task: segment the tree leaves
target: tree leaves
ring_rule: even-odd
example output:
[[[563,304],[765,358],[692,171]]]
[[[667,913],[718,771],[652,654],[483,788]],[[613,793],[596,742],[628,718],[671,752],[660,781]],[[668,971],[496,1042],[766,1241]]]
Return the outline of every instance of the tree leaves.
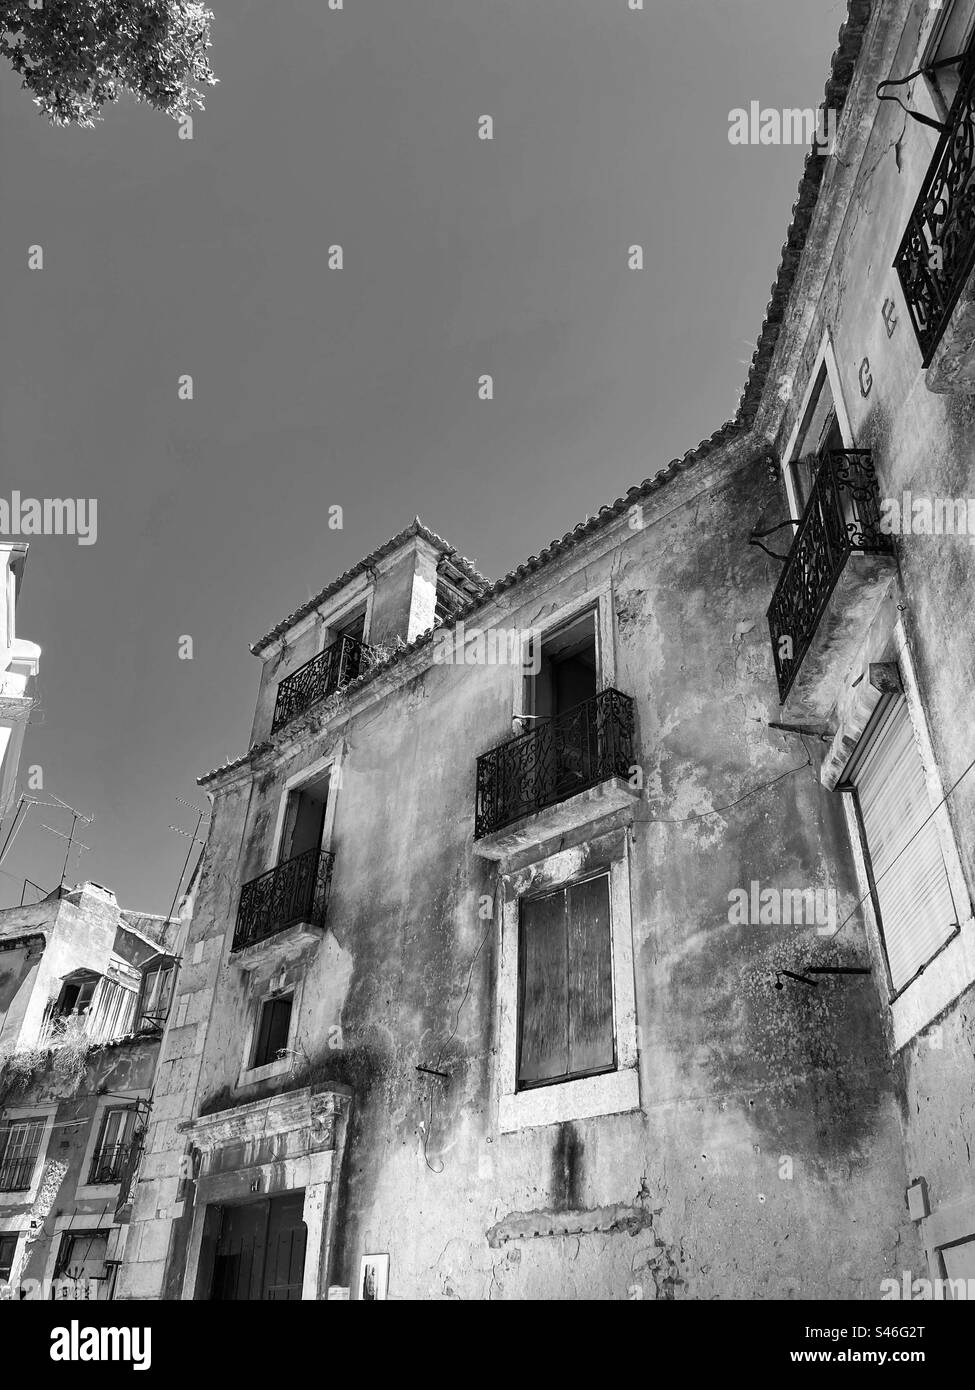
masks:
[[[207,58],[213,13],[197,0],[42,0],[41,8],[34,8],[29,0],[0,0],[0,50],[23,80],[22,85],[53,124],[91,128],[101,118],[104,105],[116,102],[123,91],[178,120],[205,106],[202,88],[216,83]]]

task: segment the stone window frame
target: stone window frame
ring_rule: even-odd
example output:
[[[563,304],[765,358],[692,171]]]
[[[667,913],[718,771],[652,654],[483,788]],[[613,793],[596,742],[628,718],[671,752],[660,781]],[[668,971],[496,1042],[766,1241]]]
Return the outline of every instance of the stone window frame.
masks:
[[[900,1051],[937,1018],[956,999],[975,982],[975,920],[972,913],[972,897],[966,879],[948,806],[944,803],[934,813],[932,820],[938,832],[950,886],[960,920],[960,930],[939,949],[918,975],[893,997],[886,971],[882,972],[882,994],[891,1016],[894,1051]],[[903,618],[898,618],[892,627],[890,659],[898,664],[907,707],[933,808],[943,799],[946,789],[937,763]],[[861,905],[875,960],[884,960],[882,936],[869,887],[856,807],[849,796],[842,797],[861,898]],[[867,724],[870,711],[861,701],[841,723],[833,742],[834,749],[855,747]],[[828,756],[823,769],[823,783],[832,790],[840,779],[837,759]],[[869,684],[865,677],[861,684],[865,693]]]
[[[497,1058],[494,1083],[494,1102],[497,1128],[502,1134],[569,1121],[640,1110],[639,1061],[631,897],[630,845],[625,828],[567,850],[542,852],[538,858],[518,869],[506,868],[499,875],[501,926],[497,977],[498,1017]],[[592,874],[599,867],[608,871],[613,985],[613,1017],[617,1063],[614,1071],[521,1090],[517,1090],[520,902],[528,886],[538,880],[552,890]],[[587,863],[587,853],[595,847],[602,852],[599,860]]]
[[[322,773],[329,772],[329,789],[322,835],[321,848],[323,852],[330,851],[333,840],[337,793],[341,788],[342,765],[345,757],[344,744],[285,779],[280,794],[269,860],[267,870],[277,867],[286,823],[289,797],[294,792],[300,792],[304,786],[320,779]]]
[[[6,1129],[11,1122],[22,1120],[44,1120],[45,1124],[41,1137],[30,1189],[21,1191],[0,1192],[0,1206],[32,1205],[37,1198],[48,1162],[48,1152],[58,1106],[56,1102],[45,1105],[9,1108],[0,1112],[0,1128]],[[7,1137],[3,1134],[4,1148]]]
[[[364,609],[364,617],[362,643],[368,645],[371,628],[375,594],[375,585],[373,580],[367,577],[366,583],[352,595],[343,594],[340,602],[336,602],[334,606],[322,605],[312,616],[318,620],[320,628],[316,654],[320,654],[337,639],[337,629],[359,609]]]
[[[275,980],[280,980],[283,972],[278,972],[248,1004],[248,1025],[246,1031],[241,1066],[234,1089],[242,1089],[275,1077],[288,1075],[295,1069],[299,1019],[303,989],[303,980],[299,978],[290,984],[286,983],[275,986]],[[264,1004],[271,999],[287,993],[291,994],[292,1004],[287,1041],[288,1055],[259,1067],[249,1066],[249,1060],[252,1055]]]
[[[521,664],[514,668],[512,699],[512,728],[516,725],[527,712],[525,708],[525,673],[532,668],[533,645],[537,648],[551,635],[592,610],[594,618],[597,693],[616,686],[616,653],[612,579],[608,578],[578,598],[563,604],[543,618],[527,625],[521,632]],[[527,729],[534,728],[534,721],[527,721]]]
[[[827,328],[823,334],[817,355],[809,374],[799,410],[781,459],[781,470],[788,501],[789,515],[799,521],[802,514],[793,466],[797,460],[796,452],[821,376],[825,369],[825,382],[829,387],[845,449],[854,449],[854,434],[842,387],[831,331]],[[798,531],[797,523],[792,530],[793,537]]]

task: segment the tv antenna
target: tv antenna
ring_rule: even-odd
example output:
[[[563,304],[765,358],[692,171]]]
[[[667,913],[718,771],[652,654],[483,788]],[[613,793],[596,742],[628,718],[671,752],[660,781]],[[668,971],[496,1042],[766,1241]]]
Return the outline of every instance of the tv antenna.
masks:
[[[169,830],[190,840],[190,844],[181,870],[169,915],[167,920],[171,920],[175,912],[181,888],[193,851],[194,845],[200,845],[204,850],[207,842],[199,838],[200,827],[205,823],[209,824],[212,814],[178,796],[175,799],[183,806],[197,814],[197,821],[193,831],[189,832],[175,825],[169,825]]]

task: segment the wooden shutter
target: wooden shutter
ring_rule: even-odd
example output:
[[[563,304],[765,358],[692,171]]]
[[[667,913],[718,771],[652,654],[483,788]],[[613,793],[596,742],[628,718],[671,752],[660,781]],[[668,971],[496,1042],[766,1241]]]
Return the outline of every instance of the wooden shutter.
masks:
[[[518,1085],[525,1087],[611,1069],[615,1065],[609,878],[605,875],[567,887],[544,897],[524,900],[521,906],[520,943],[520,1037]]]
[[[905,699],[897,698],[885,713],[854,778],[879,906],[881,928],[894,990],[902,989],[955,931],[957,920],[937,829],[931,814],[933,808]]]
[[[568,1003],[569,1071],[574,1074],[609,1069],[614,1063],[611,938],[610,933],[608,877],[604,876],[569,887],[567,891],[567,917],[569,948]]]
[[[543,897],[522,902],[520,940],[521,992],[521,1036],[519,1084],[526,1085],[564,1076],[568,1070],[567,957],[567,938],[565,916],[565,890]]]

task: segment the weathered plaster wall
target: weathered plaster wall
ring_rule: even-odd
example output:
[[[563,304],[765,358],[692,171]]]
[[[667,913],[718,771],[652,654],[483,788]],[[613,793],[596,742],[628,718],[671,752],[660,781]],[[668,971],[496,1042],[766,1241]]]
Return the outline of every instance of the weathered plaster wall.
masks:
[[[882,497],[975,498],[975,396],[941,394],[930,391],[893,261],[935,148],[937,133],[909,119],[895,103],[876,103],[876,82],[914,70],[926,3],[897,0],[879,14],[849,102],[858,136],[827,177],[796,302],[807,306],[802,333],[786,332],[777,368],[792,390],[778,421],[768,417],[780,450],[789,438],[825,331],[830,332],[856,447],[872,449]],[[938,769],[946,792],[962,777],[947,801],[968,888],[967,900],[956,903],[960,921],[970,924],[975,865],[975,774],[965,771],[975,755],[975,628],[970,614],[975,583],[975,535],[919,535],[896,538],[899,578],[891,598],[905,624]],[[970,987],[903,1051],[908,1083],[904,1118],[910,1176],[926,1176],[934,1209],[975,1198],[975,1175],[970,1142],[975,1094],[972,1023],[975,993]],[[908,106],[935,115],[922,81],[914,82]],[[855,172],[855,184],[848,206],[841,186]],[[889,300],[896,323],[891,334],[883,316]],[[783,511],[780,505],[765,508],[766,525]],[[842,689],[846,673],[838,673],[837,693]]]
[[[764,614],[774,577],[770,562],[745,544],[768,485],[760,464],[735,473],[741,451],[673,483],[648,509],[642,532],[620,524],[521,586],[478,623],[526,627],[612,581],[616,616],[616,686],[637,701],[637,746],[648,792],[629,834],[642,1111],[500,1134],[495,1113],[497,921],[479,917],[479,902],[497,893],[497,867],[472,853],[474,756],[510,736],[516,676],[512,667],[433,666],[367,705],[333,733],[309,720],[309,734],[216,790],[211,838],[159,1077],[153,1147],[134,1219],[173,1236],[170,1285],[162,1280],[163,1253],[125,1273],[130,1297],[174,1290],[190,1209],[177,1198],[178,1112],[210,1113],[272,1091],[331,1079],[354,1087],[333,1282],[354,1284],[362,1252],[390,1251],[393,1297],[869,1297],[916,1252],[905,1220],[896,1077],[884,1049],[876,996],[866,979],[773,989],[776,969],[865,959],[858,918],[828,948],[812,928],[729,925],[728,893],[757,879],[763,886],[836,888],[840,921],[856,900],[840,808],[818,785],[801,740],[765,728],[777,712]],[[345,750],[332,845],[336,857],[327,935],[305,959],[294,1072],[257,1087],[236,1087],[251,991],[261,985],[227,959],[240,883],[269,866],[277,809],[287,778],[340,746]],[[448,1082],[416,1071],[420,1065],[449,1073]]]

